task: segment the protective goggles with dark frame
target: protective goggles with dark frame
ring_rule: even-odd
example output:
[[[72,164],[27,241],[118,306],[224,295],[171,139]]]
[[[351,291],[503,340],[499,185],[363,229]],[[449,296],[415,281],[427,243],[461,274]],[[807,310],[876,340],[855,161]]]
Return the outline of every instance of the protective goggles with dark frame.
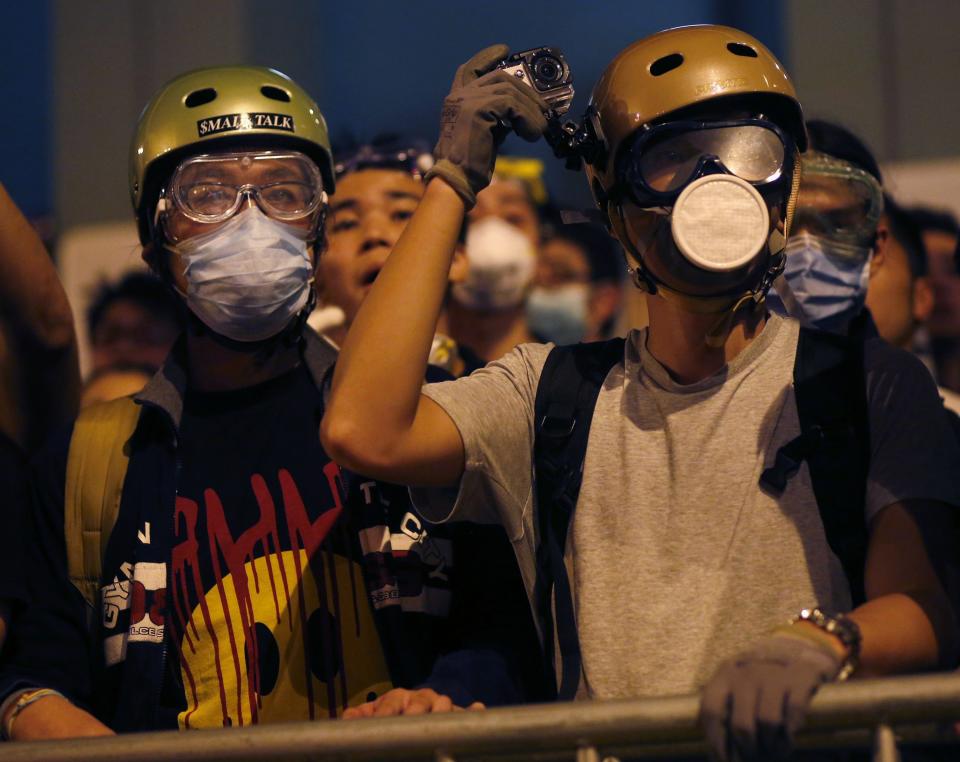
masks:
[[[360,146],[337,160],[335,167],[335,173],[338,178],[356,171],[367,169],[396,169],[407,173],[419,181],[435,163],[429,145],[416,143],[404,144],[394,143],[387,145],[374,143]]]
[[[309,157],[297,151],[251,151],[222,154],[207,154],[190,157],[179,164],[157,209],[169,209],[168,200],[189,219],[202,223],[221,223],[235,215],[247,197],[251,197],[266,215],[284,222],[303,219],[319,209],[326,199],[321,175],[317,166]]]
[[[767,187],[777,185],[792,172],[794,149],[792,140],[772,122],[758,118],[723,122],[679,121],[656,125],[640,132],[619,161],[618,174],[625,189],[639,205],[647,207],[669,206],[689,183],[701,176],[721,172],[737,176],[762,190]]]

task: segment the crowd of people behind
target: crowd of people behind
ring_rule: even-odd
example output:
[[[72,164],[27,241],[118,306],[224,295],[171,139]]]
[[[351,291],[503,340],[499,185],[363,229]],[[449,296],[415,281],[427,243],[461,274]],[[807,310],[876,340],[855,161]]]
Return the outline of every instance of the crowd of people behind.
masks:
[[[701,693],[701,726],[720,759],[784,757],[820,684],[856,677],[956,668],[960,652],[957,508],[960,504],[960,229],[949,212],[905,206],[892,195],[868,146],[842,125],[804,117],[788,74],[759,40],[724,26],[675,28],[638,41],[617,55],[599,81],[566,158],[585,170],[597,208],[570,224],[551,201],[540,160],[497,154],[508,130],[531,142],[556,129],[556,117],[538,89],[501,69],[506,46],[492,46],[459,67],[442,111],[438,143],[399,133],[332,149],[320,108],[294,81],[271,69],[235,65],[182,73],[153,95],[134,130],[129,189],[147,268],[101,286],[86,311],[92,368],[81,384],[71,312],[51,258],[10,197],[0,187],[0,272],[5,338],[0,476],[6,530],[0,538],[0,731],[11,741],[289,721],[418,714],[543,701]]]

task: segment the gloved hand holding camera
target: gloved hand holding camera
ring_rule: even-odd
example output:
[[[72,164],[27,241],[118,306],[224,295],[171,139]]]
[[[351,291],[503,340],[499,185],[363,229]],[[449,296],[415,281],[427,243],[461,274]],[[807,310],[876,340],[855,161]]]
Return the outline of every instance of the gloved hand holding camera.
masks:
[[[457,70],[451,89],[443,104],[439,139],[434,151],[436,162],[424,177],[427,182],[434,176],[441,177],[458,193],[468,210],[475,205],[477,193],[490,183],[494,167],[497,148],[505,136],[504,126],[508,126],[521,137],[531,142],[537,140],[547,128],[548,103],[531,87],[497,66],[509,53],[508,46],[500,44],[488,47],[474,56]]]

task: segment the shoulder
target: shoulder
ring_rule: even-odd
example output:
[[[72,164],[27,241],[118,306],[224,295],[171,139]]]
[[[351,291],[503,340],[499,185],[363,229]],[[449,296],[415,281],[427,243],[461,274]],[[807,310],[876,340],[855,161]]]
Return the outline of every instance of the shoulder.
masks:
[[[536,375],[540,374],[548,356],[555,347],[554,343],[526,343],[518,346],[498,360],[485,366],[500,365],[504,367],[524,368],[528,369]]]
[[[864,342],[864,366],[868,397],[872,402],[883,403],[889,400],[891,395],[899,393],[916,393],[939,399],[935,382],[929,371],[919,358],[907,351],[893,346],[879,338],[872,338]]]
[[[469,380],[472,385],[486,381],[495,382],[506,377],[518,385],[532,388],[536,386],[545,364],[555,344],[528,343],[519,345],[501,357],[491,362],[453,383],[460,383]]]

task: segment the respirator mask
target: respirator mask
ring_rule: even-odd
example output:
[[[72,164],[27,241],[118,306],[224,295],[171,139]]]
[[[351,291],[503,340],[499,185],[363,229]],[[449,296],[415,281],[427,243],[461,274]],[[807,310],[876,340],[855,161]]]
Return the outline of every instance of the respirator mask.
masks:
[[[781,266],[784,236],[770,220],[770,207],[785,208],[792,193],[795,158],[794,143],[773,123],[760,118],[723,122],[676,121],[642,130],[618,161],[619,197],[615,199],[620,217],[618,234],[638,262],[633,272],[635,283],[643,290],[681,301],[689,310],[721,314],[739,304],[748,295],[758,304]],[[632,207],[628,227],[623,208],[626,200]]]

